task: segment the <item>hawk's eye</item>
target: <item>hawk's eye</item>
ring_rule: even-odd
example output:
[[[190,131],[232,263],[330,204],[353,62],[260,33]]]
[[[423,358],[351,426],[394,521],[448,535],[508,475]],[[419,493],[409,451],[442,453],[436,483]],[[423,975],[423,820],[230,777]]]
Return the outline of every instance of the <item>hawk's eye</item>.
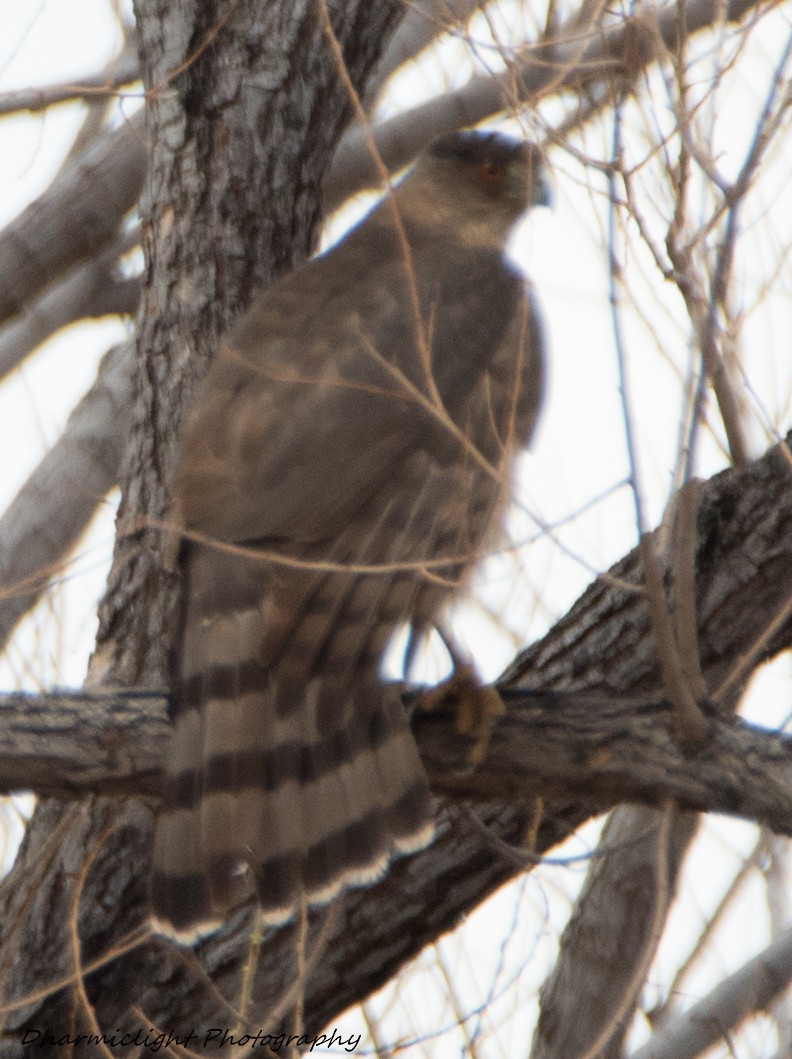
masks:
[[[483,183],[491,185],[498,183],[503,178],[504,168],[500,165],[493,161],[484,161],[479,166],[479,173]]]

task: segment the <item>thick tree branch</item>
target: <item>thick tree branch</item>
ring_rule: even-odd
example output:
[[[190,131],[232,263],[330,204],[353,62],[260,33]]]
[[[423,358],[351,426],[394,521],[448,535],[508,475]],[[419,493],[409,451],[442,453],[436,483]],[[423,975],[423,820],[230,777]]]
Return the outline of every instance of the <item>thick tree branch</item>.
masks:
[[[101,140],[0,234],[0,323],[21,311],[29,299],[66,269],[105,245],[116,231],[121,217],[134,205],[141,188],[145,163],[142,116],[137,115]],[[737,22],[762,0],[733,0],[724,7],[715,0],[690,0],[681,12],[677,4],[644,12],[639,22],[619,23],[607,29],[595,27],[585,39],[576,23],[560,30],[558,46],[534,48],[515,70],[521,101],[535,101],[549,92],[592,90],[598,85],[624,84],[624,77],[634,80],[657,55],[657,42],[673,48],[680,36],[693,34],[721,20]],[[393,172],[403,167],[436,134],[487,119],[517,101],[505,99],[503,78],[480,76],[461,89],[410,110],[376,127],[372,132],[381,157]],[[368,141],[358,127],[343,136],[325,185],[325,207],[329,211],[360,189],[377,184],[380,176],[370,157]],[[602,107],[609,97],[606,93],[598,99]],[[563,44],[567,30],[572,40]],[[630,55],[629,69],[624,55]]]
[[[402,112],[373,128],[370,132],[382,160],[391,172],[403,168],[435,135],[478,122],[528,102],[535,105],[540,99],[563,92],[572,92],[589,99],[596,93],[597,107],[589,111],[589,117],[609,103],[617,86],[621,91],[635,83],[648,64],[662,56],[664,48],[676,48],[679,38],[688,37],[721,21],[738,22],[763,0],[734,0],[724,5],[714,0],[690,0],[682,7],[675,3],[643,10],[640,19],[621,20],[607,27],[597,25],[583,33],[576,13],[559,31],[557,42],[525,48],[526,56],[518,61],[508,81],[501,75],[482,75],[472,78],[465,86]],[[325,206],[330,211],[356,192],[379,184],[379,171],[371,157],[368,135],[356,126],[343,136],[325,185]],[[512,93],[516,85],[517,95],[510,98],[505,89],[507,82]]]
[[[367,108],[371,106],[392,74],[435,42],[438,38],[455,29],[463,26],[476,11],[487,6],[488,0],[411,0],[407,12],[376,67],[373,75],[367,83],[365,97]]]
[[[728,1043],[731,1034],[745,1018],[758,1011],[766,1010],[792,979],[792,930],[787,929],[768,947],[719,984],[703,999],[659,1028],[646,1044],[633,1053],[631,1059],[695,1059],[719,1041]]]
[[[792,736],[761,729],[710,712],[707,742],[690,753],[674,738],[672,708],[668,702],[646,702],[575,693],[502,690],[508,709],[494,724],[486,758],[474,768],[470,763],[471,740],[456,733],[454,703],[428,712],[417,708],[413,715],[413,729],[434,791],[460,801],[508,803],[538,797],[577,801],[593,815],[624,801],[660,806],[672,798],[679,808],[728,813],[761,823],[777,833],[792,835]],[[165,698],[154,691],[91,692],[0,696],[0,791],[30,790],[41,795],[67,798],[95,793],[110,795],[159,795],[167,753],[169,732]]]
[[[48,452],[0,519],[0,648],[5,644],[18,621],[35,604],[63,563],[93,515],[101,499],[116,484],[126,430],[131,389],[132,360],[128,347],[124,345],[111,350],[102,361],[94,384],[73,411],[59,440]]]
[[[528,650],[509,668],[500,687],[510,709],[494,723],[486,760],[474,770],[468,762],[469,740],[454,735],[452,707],[414,711],[413,726],[437,792],[482,800],[528,796],[578,797],[601,809],[622,800],[654,804],[668,797],[684,807],[739,812],[785,833],[792,796],[792,765],[785,737],[742,725],[710,706],[707,711],[711,730],[706,744],[685,750],[672,736],[667,705],[657,690],[646,606],[640,594],[614,588],[614,576],[622,586],[641,583],[638,557],[634,552],[591,588],[543,641]],[[735,665],[743,674],[792,643],[792,466],[789,448],[792,433],[784,446],[775,447],[748,469],[723,471],[703,487],[697,526],[696,576],[699,649],[711,692],[735,680]],[[114,793],[156,793],[166,725],[163,696],[136,691],[85,695],[6,696],[0,716],[0,786],[7,790],[19,787],[62,796],[71,791]],[[592,650],[600,673],[597,693],[536,691],[525,686],[532,674],[540,675],[542,683],[568,689],[569,681],[554,675],[560,665],[567,674],[571,655],[589,667]],[[621,639],[629,628],[628,663],[649,666],[628,697],[617,689],[630,684],[622,671],[606,672],[602,643]]]
[[[709,482],[702,491],[697,528],[696,573],[696,610],[702,667],[710,688],[715,690],[736,673],[735,661],[747,655],[753,665],[792,644],[792,469],[788,455],[775,448],[746,472],[726,471]],[[350,896],[346,926],[360,917],[365,920],[367,945],[381,945],[387,956],[382,972],[368,976],[369,988],[382,983],[401,963],[471,910],[470,895],[477,887],[481,899],[517,871],[518,858],[509,859],[497,840],[522,841],[532,815],[515,804],[508,813],[491,805],[483,810],[491,840],[480,846],[453,816],[432,847],[404,865],[399,863],[373,894]],[[607,694],[631,692],[650,695],[658,680],[645,603],[640,594],[624,586],[641,581],[637,553],[632,553],[595,582],[545,638],[525,652],[506,675],[507,681],[525,686],[596,689]],[[313,974],[307,1007],[319,1026],[363,994],[355,994],[347,969],[363,956],[343,945],[343,927],[331,937],[323,964]],[[549,799],[536,838],[536,852],[542,852],[586,818],[578,803]],[[342,996],[332,994],[331,975],[350,983]],[[275,962],[283,954],[279,938],[270,955]],[[489,873],[481,875],[481,857],[489,860]],[[781,618],[768,636],[768,622],[773,616]],[[334,945],[346,947],[336,964]],[[433,909],[431,925],[424,924],[427,908]],[[654,841],[656,826],[647,830],[647,841]],[[416,894],[419,879],[428,883]]]
[[[597,1059],[624,1059],[623,1043],[667,917],[682,863],[698,828],[699,813],[680,812],[668,806],[661,810],[623,804],[609,815],[585,881],[560,939],[559,956],[540,993],[540,1011],[529,1059],[556,1059],[561,1055],[583,1056],[598,1041]]]
[[[263,281],[306,251],[312,226],[304,222],[322,172],[315,155],[325,155],[338,127],[322,107],[331,98],[325,80],[313,96],[310,135],[283,150],[283,130],[306,129],[304,66],[298,66],[284,89],[294,107],[256,111],[278,65],[267,65],[235,126],[232,105],[223,108],[223,144],[231,131],[244,154],[252,141],[250,127],[277,138],[277,149],[262,156],[301,163],[281,167],[282,182],[261,179],[262,194],[250,194],[261,171],[247,155],[237,168],[235,153],[213,151],[218,114],[215,70],[228,76],[239,53],[254,63],[258,51],[250,46],[221,55],[222,39],[216,50],[200,52],[207,69],[189,65],[180,94],[152,105],[155,172],[151,204],[179,202],[179,211],[152,211],[158,225],[151,244],[162,267],[148,285],[149,311],[140,316],[162,325],[155,342],[145,342],[141,384],[160,396],[140,401],[140,426],[124,513],[159,515],[171,441],[178,420],[187,341],[211,345],[232,311]],[[2,1044],[13,1050],[20,1030],[38,1017],[69,1024],[84,1014],[72,989],[31,1002],[29,995],[75,971],[103,1027],[143,1018],[171,1026],[180,1019],[205,1021],[228,1015],[227,999],[240,997],[239,974],[251,937],[244,909],[192,956],[156,940],[99,963],[145,917],[150,814],[146,803],[95,798],[64,806],[47,801],[39,808],[14,870],[0,891],[0,916],[7,925],[1,970],[8,1017]],[[510,877],[590,815],[592,807],[576,798],[545,799],[543,819],[527,850],[520,849],[536,816],[535,798],[525,807],[511,796],[461,812],[450,799],[438,809],[438,838],[427,851],[399,861],[375,886],[349,894],[331,910],[312,917],[306,950],[292,925],[265,937],[254,987],[253,1008],[285,1024],[294,981],[304,996],[304,1023],[315,1028],[369,992]],[[711,688],[740,680],[762,660],[790,644],[792,528],[789,465],[774,454],[739,476],[731,472],[710,484],[699,521],[696,598],[702,661]],[[595,687],[607,704],[616,690],[637,693],[628,701],[657,702],[657,678],[636,557],[630,556],[591,588],[572,613],[510,670],[510,679],[527,687]],[[118,682],[132,683],[162,671],[169,640],[156,533],[137,540],[126,539],[103,636],[116,653],[106,652]],[[155,36],[156,21],[182,12],[153,5],[148,54],[172,70],[172,53],[158,37],[185,46],[178,58],[193,57],[195,21]],[[240,174],[236,187],[244,203],[229,239],[226,212],[213,216],[203,208],[222,199],[205,193],[207,186],[227,190],[229,170]],[[259,239],[260,201],[278,208],[297,186],[306,195],[283,212],[285,223]],[[277,54],[308,55],[313,70],[319,49],[306,47],[304,34],[300,45]],[[80,953],[69,947],[67,925],[80,918]],[[166,120],[186,99],[184,140],[179,143],[180,120]],[[179,178],[164,180],[164,165],[178,157]],[[420,721],[430,727],[451,721],[440,715]],[[317,147],[317,129],[328,139]],[[360,38],[350,24],[349,40]],[[24,967],[24,978],[9,973]]]
[[[62,171],[50,187],[0,233],[0,324],[21,311],[29,301],[62,272],[102,249],[115,235],[125,213],[133,207],[140,192],[146,163],[142,111],[101,139],[82,157]]]
[[[398,861],[377,885],[350,893],[339,911],[312,916],[306,952],[313,958],[306,977],[295,966],[296,937],[292,924],[266,937],[255,987],[256,1010],[271,1013],[298,977],[305,991],[305,1026],[318,1028],[383,983],[422,948],[450,928],[489,894],[572,831],[609,797],[622,796],[627,784],[624,771],[615,776],[612,766],[626,758],[626,727],[645,734],[647,777],[660,775],[653,753],[670,753],[672,783],[679,794],[681,777],[690,764],[660,722],[664,712],[651,705],[618,714],[613,696],[618,683],[650,705],[657,677],[643,599],[624,585],[638,580],[637,557],[631,554],[596,582],[545,639],[523,654],[506,679],[511,685],[595,688],[611,733],[574,763],[594,796],[590,803],[573,796],[545,798],[543,816],[531,847],[523,845],[535,818],[536,800],[526,802],[500,787],[501,797],[462,811],[451,802],[438,806],[438,835],[427,851]],[[703,668],[712,688],[742,655],[753,665],[792,644],[792,472],[787,458],[776,449],[743,472],[726,471],[704,486],[698,522],[697,613]],[[149,986],[135,1001],[150,1019],[172,1023],[176,1009],[212,1026],[222,1014],[215,997],[238,995],[237,964],[231,954],[247,946],[250,925],[243,909],[200,947],[199,958],[214,988],[185,956],[159,941],[115,960],[90,982],[103,998],[117,997],[117,1005],[103,1006],[105,1019],[122,1018],[129,1002],[123,983],[130,977]],[[753,791],[752,766],[742,774],[736,747],[766,759],[773,788],[782,800],[787,800],[787,739],[713,717],[712,746],[704,748],[689,775],[692,784],[712,774],[724,809],[733,810],[749,783],[757,812],[768,792]],[[146,914],[145,879],[149,837],[145,816],[107,837],[114,818],[105,807],[75,849],[103,846],[84,901],[89,902],[122,848],[139,873],[129,879],[124,920],[104,941],[109,949],[121,928],[130,929]],[[537,727],[537,739],[553,736],[559,761],[569,751],[564,726],[555,719],[546,697],[541,711],[529,693],[509,705]],[[436,743],[443,754],[458,753],[461,742],[441,734],[451,718],[440,714],[415,720],[422,746]],[[515,721],[507,716],[489,752],[514,755],[501,738]],[[587,700],[576,696],[581,730],[591,732],[597,725],[583,705]],[[134,731],[128,702],[117,700],[113,707],[123,719],[122,730]],[[117,769],[124,767],[135,736],[116,744]],[[764,637],[766,618],[787,607],[787,618],[776,623],[771,637]],[[25,892],[13,874],[6,886],[7,899]],[[734,745],[736,774],[718,757]],[[163,725],[161,701],[151,740],[156,746]],[[564,789],[552,770],[539,763],[554,790]],[[8,1027],[25,1023],[22,1009],[9,1017]],[[145,775],[146,762],[136,767],[139,779]],[[452,785],[447,770],[441,783]]]
[[[106,250],[69,271],[61,281],[50,287],[37,299],[31,299],[22,312],[0,329],[0,380],[10,372],[52,334],[78,320],[109,315],[134,314],[139,299],[141,283],[138,277],[127,279],[116,276],[119,255],[133,249],[138,242],[140,232],[136,229],[113,242]]]

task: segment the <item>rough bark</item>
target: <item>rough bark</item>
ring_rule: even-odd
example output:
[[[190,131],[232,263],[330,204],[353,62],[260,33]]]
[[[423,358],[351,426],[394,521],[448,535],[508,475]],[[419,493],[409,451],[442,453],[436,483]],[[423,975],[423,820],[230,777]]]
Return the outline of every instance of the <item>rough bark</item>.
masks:
[[[170,620],[177,579],[161,570],[159,533],[149,525],[166,511],[166,486],[175,439],[188,394],[222,332],[264,284],[307,254],[313,245],[325,170],[351,106],[315,0],[225,5],[197,0],[174,5],[142,0],[137,9],[144,83],[148,92],[145,138],[149,148],[149,172],[140,211],[146,264],[138,324],[135,392],[116,553],[100,624],[92,681],[165,684]],[[14,870],[0,894],[7,926],[0,995],[23,997],[91,959],[137,922],[145,895],[150,812],[142,803],[93,799],[77,808],[44,801],[31,821]],[[330,3],[331,22],[351,81],[360,90],[403,9],[399,0]],[[100,1021],[137,1018],[127,1007],[156,981],[163,1000],[169,965],[182,963],[178,955],[163,961],[157,946],[148,946],[84,982]],[[67,1030],[92,1025],[84,994],[70,989],[34,1002],[29,1013],[8,1013],[0,1055],[20,1054],[19,1027],[30,1019]],[[34,256],[18,282],[5,288],[0,315],[12,313],[42,280],[42,260]],[[92,228],[80,235],[58,228],[54,235],[72,248],[59,254],[59,268],[97,244]],[[98,886],[78,911],[80,954],[72,950],[70,918],[87,873]],[[4,244],[7,262],[18,260],[20,244],[12,231]],[[163,1021],[176,1021],[179,997],[159,1006]],[[65,211],[57,223],[74,223],[74,212]],[[33,233],[45,227],[41,209]],[[48,259],[57,249],[42,241]]]
[[[311,252],[320,214],[321,186],[332,151],[351,109],[314,0],[288,4],[240,4],[230,16],[223,7],[204,2],[181,8],[141,4],[138,13],[144,83],[150,95],[146,121],[151,163],[140,211],[146,266],[137,337],[139,368],[119,525],[120,534],[100,622],[93,676],[110,669],[114,680],[163,682],[167,672],[167,636],[174,585],[159,569],[160,531],[146,528],[146,520],[164,518],[167,505],[166,489],[178,427],[190,392],[222,334],[261,288]],[[350,77],[360,85],[402,6],[390,0],[362,13],[357,4],[340,6],[334,21]]]
[[[112,261],[112,250],[104,249],[104,257],[75,267],[88,251],[99,252],[116,234],[125,212],[133,205],[142,183],[146,142],[138,115],[121,128],[105,135],[64,169],[52,186],[0,235],[0,283],[11,297],[2,313],[19,315],[0,332],[0,372],[10,369],[59,327],[87,315],[130,311],[139,289],[139,282],[108,279],[106,268]],[[381,158],[393,169],[401,168],[436,133],[490,116],[504,107],[503,86],[499,77],[479,78],[464,88],[386,121],[372,131]],[[586,38],[574,23],[572,41],[522,61],[517,75],[523,98],[536,100],[547,90],[591,88],[592,77],[608,84],[625,73],[622,59],[628,31],[619,25]],[[351,128],[342,139],[324,184],[324,204],[328,210],[356,191],[379,179],[379,172],[371,165],[370,144],[360,128]],[[656,23],[659,36],[668,47],[680,36],[705,28],[720,16],[736,21],[757,5],[757,0],[736,0],[723,11],[709,0],[692,0],[681,17],[676,5],[644,15],[644,31]],[[451,18],[465,19],[476,5],[471,0],[447,5],[426,1],[404,21],[404,35],[384,57],[376,75],[389,74],[397,57],[411,55]],[[90,85],[123,83],[131,74],[124,53],[115,72],[85,82]],[[56,86],[29,100],[43,104],[75,95],[75,86]],[[52,567],[65,560],[74,532],[49,550]],[[649,46],[632,51],[636,64],[632,77],[655,55]],[[100,454],[91,446],[83,446],[87,477]],[[20,279],[17,273],[20,253],[29,261]],[[57,544],[56,521],[48,521],[52,545]],[[27,593],[26,608],[32,607],[41,592]],[[96,188],[114,188],[114,196],[96,195]],[[83,508],[83,526],[89,521],[93,509]],[[607,92],[598,95],[600,108],[610,98]],[[25,613],[15,604],[13,622]],[[35,302],[36,293],[47,284],[50,288]],[[428,17],[440,11],[442,24]],[[71,468],[76,477],[80,469],[76,462]]]
[[[670,801],[663,812],[635,806],[617,807],[608,820],[590,872],[561,937],[558,959],[541,992],[540,1012],[530,1059],[551,1059],[564,1054],[601,1059],[622,1059],[625,1039],[672,906],[685,856],[695,837],[699,821],[698,815],[675,811],[693,806]],[[726,681],[713,682],[714,670],[704,668],[708,686],[724,719],[736,708],[752,667],[740,664],[740,653],[737,649]],[[789,615],[789,596],[776,615]],[[762,782],[765,787],[773,787],[769,775]],[[657,841],[645,842],[646,835],[657,835]]]
[[[345,118],[346,100],[315,19],[316,3],[157,5],[140,3],[146,81],[151,100],[147,138],[153,162],[142,214],[147,255],[133,433],[117,549],[93,676],[126,684],[163,681],[176,579],[160,570],[158,535],[149,523],[166,511],[166,485],[175,436],[187,392],[220,333],[256,288],[309,251],[327,159]],[[0,957],[0,995],[11,1000],[0,1055],[19,1055],[23,1029],[47,1024],[76,1030],[90,1024],[90,1004],[102,1028],[139,1027],[144,1021],[179,1029],[196,1022],[232,1024],[249,936],[244,911],[198,950],[201,963],[155,940],[121,953],[119,939],[142,922],[151,813],[143,802],[129,801],[122,811],[109,799],[95,798],[68,806],[45,801],[29,828],[17,865],[0,893],[6,945]],[[519,869],[523,859],[497,842],[521,845],[535,808],[495,801],[478,806],[479,827],[451,805],[439,809],[438,839],[426,853],[400,861],[376,887],[350,896],[336,916],[313,918],[307,941],[308,969],[302,980],[305,1025],[316,1028],[379,984]],[[789,540],[788,480],[771,461],[760,464],[757,479],[728,476],[716,487],[709,518],[700,520],[698,601],[703,664],[713,683],[719,683],[740,652],[748,656],[747,669],[789,644],[789,616],[763,641],[767,617],[789,602],[789,557],[777,540]],[[651,700],[658,684],[642,598],[603,580],[588,592],[577,609],[513,667],[511,679],[527,685],[635,690]],[[254,989],[256,1021],[270,1017],[272,1028],[288,1023],[299,953],[291,926],[266,938]],[[331,7],[353,81],[360,88],[399,5],[348,2]],[[549,798],[535,842],[536,853],[549,848],[587,817],[591,807]],[[612,574],[637,585],[636,557],[628,557]],[[66,976],[69,988],[23,1000]],[[82,941],[77,952],[70,933],[72,912]],[[711,19],[722,9],[710,3]]]
[[[576,802],[592,816],[625,801],[661,807],[671,799],[679,809],[727,813],[763,824],[775,833],[792,835],[792,737],[710,714],[706,744],[688,749],[675,738],[671,703],[560,692],[523,691],[503,686],[498,688],[508,708],[504,716],[494,719],[485,757],[474,767],[471,763],[472,740],[457,732],[453,698],[441,708],[421,710],[411,689],[406,698],[413,705],[412,728],[434,791],[458,802],[524,801],[537,797]],[[112,692],[0,695],[0,792],[30,791],[67,800],[91,795],[160,795],[170,734],[166,697],[146,690],[120,690]]]
[[[542,992],[540,1016],[531,1053],[533,1059],[548,1059],[567,1054],[583,1057],[597,1040],[601,1059],[619,1059],[623,1051],[623,1041],[675,892],[678,872],[696,827],[696,820],[681,814],[670,815],[662,849],[640,841],[643,835],[657,833],[663,824],[656,812],[634,808],[617,809],[603,838],[605,848],[615,850],[597,861],[562,937],[558,961]],[[790,615],[790,564],[770,547],[768,556],[785,593],[773,608],[762,611],[762,588],[752,581],[751,567],[764,546],[764,533],[746,525],[747,536],[737,544],[731,559],[704,591],[700,565],[697,577],[696,613],[700,624],[698,646],[709,692],[725,716],[734,709],[752,668],[736,643],[716,661],[713,656],[713,642],[702,634],[702,620],[715,629],[717,617],[736,607],[737,586],[753,584],[759,594],[746,596],[747,610],[734,609],[734,616],[761,655],[774,616]],[[597,689],[623,687],[622,661],[628,657],[633,631],[628,625],[618,640],[613,641],[597,679]],[[701,511],[698,532],[730,536],[727,524]],[[595,591],[590,598],[592,629],[608,611]],[[699,539],[699,564],[706,553],[705,540]],[[790,477],[787,461],[778,464],[784,478]],[[557,625],[558,644],[565,643],[565,630]],[[750,488],[740,504],[758,497]],[[586,622],[577,633],[586,644]],[[724,494],[723,502],[726,509],[733,502]],[[552,667],[552,652],[545,657]]]
[[[560,623],[567,649],[560,654],[556,629],[519,659],[511,671],[522,686],[599,687],[599,697],[578,699],[572,715],[585,736],[576,749],[565,742],[563,724],[517,692],[515,703],[566,760],[567,787],[551,786],[533,848],[523,846],[536,804],[506,791],[486,801],[491,788],[476,785],[475,771],[455,781],[456,797],[468,782],[477,801],[475,813],[449,802],[438,807],[438,838],[426,852],[399,862],[375,888],[350,894],[328,925],[321,914],[313,919],[306,952],[312,954],[325,927],[321,950],[304,983],[306,1026],[314,1031],[382,983],[422,947],[453,926],[491,892],[576,828],[598,806],[568,795],[577,767],[586,786],[599,771],[605,785],[616,783],[611,767],[629,761],[628,734],[644,730],[646,774],[659,789],[666,778],[654,753],[675,753],[678,770],[687,758],[688,778],[711,776],[725,801],[745,795],[740,777],[719,766],[718,741],[751,732],[728,719],[713,721],[712,742],[694,753],[678,746],[659,721],[669,713],[650,705],[656,670],[643,599],[627,587],[638,579],[637,557],[631,554],[593,585]],[[792,643],[791,593],[792,501],[788,462],[776,448],[745,472],[726,471],[706,486],[699,517],[696,579],[700,641],[707,675],[719,680],[736,658],[750,658],[752,667]],[[245,951],[249,924],[242,910],[221,933],[199,947],[200,966],[160,941],[148,942],[85,981],[96,1003],[112,994],[115,1004],[100,1004],[102,1024],[134,1024],[127,1007],[132,999],[152,1022],[184,1028],[190,1019],[208,1026],[233,1019],[218,998],[239,996],[239,954]],[[28,839],[33,864],[48,840],[65,843],[61,855],[80,865],[106,828],[111,833],[86,881],[83,909],[99,907],[103,893],[116,891],[117,881],[109,882],[113,858],[126,849],[122,922],[114,925],[108,912],[105,933],[93,936],[85,960],[117,942],[121,930],[140,923],[144,914],[149,818],[141,808],[120,819],[102,799],[92,817],[86,810],[45,808],[47,828],[32,829]],[[288,1024],[288,1003],[276,1009],[293,984],[296,941],[291,927],[266,937],[254,989],[256,1020],[274,1029]],[[440,765],[436,782],[450,788],[449,769],[464,772],[459,759],[467,744],[442,737],[452,720],[442,713],[417,719],[417,732]],[[786,798],[787,739],[767,733],[755,736],[769,751],[770,771],[748,786],[772,801],[774,789]],[[496,728],[491,760],[493,785],[514,763],[515,717]],[[31,887],[23,865],[16,869],[1,899],[5,922],[15,923]],[[626,687],[643,688],[644,707],[622,713],[606,692],[609,681],[618,678]],[[41,1010],[10,1012],[8,1030],[40,1024]],[[38,985],[68,970],[68,962],[39,968]],[[629,633],[629,641],[609,677],[602,665]],[[779,615],[786,613],[766,640],[768,616]],[[643,836],[653,849],[657,828],[653,827]],[[585,712],[606,702],[600,719]],[[586,741],[603,724],[596,746]]]

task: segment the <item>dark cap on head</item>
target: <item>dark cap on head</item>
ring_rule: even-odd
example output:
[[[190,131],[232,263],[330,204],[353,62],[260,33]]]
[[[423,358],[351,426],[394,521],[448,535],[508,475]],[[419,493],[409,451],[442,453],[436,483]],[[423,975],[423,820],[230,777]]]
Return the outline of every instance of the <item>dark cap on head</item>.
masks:
[[[530,203],[534,205],[550,205],[551,199],[549,186],[544,178],[543,152],[537,145],[493,131],[467,130],[444,134],[432,141],[427,148],[427,154],[441,162],[445,160],[477,169],[484,167],[492,171],[513,171],[518,169],[529,174],[528,181],[532,188]]]
[[[435,138],[428,146],[427,151],[437,157],[454,158],[474,164],[487,160],[504,165],[524,155],[526,147],[531,146],[512,137],[493,131],[466,130],[450,132]]]

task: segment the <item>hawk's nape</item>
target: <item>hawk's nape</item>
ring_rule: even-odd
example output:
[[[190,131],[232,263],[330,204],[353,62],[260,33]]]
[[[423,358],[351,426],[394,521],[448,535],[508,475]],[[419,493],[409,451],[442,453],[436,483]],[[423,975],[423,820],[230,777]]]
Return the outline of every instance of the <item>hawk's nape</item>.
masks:
[[[152,880],[154,917],[158,930],[187,941],[218,926],[232,907],[255,895],[264,921],[284,921],[299,905],[326,902],[346,884],[370,881],[383,871],[393,853],[422,847],[431,836],[431,808],[426,778],[400,702],[379,680],[381,659],[396,626],[427,629],[498,534],[508,497],[511,464],[530,438],[541,398],[543,353],[542,328],[530,290],[503,254],[509,231],[527,207],[547,200],[539,149],[495,134],[474,132],[445,135],[426,149],[402,183],[334,249],[297,269],[258,297],[216,354],[185,427],[174,486],[174,514],[189,536],[182,547],[185,592],[173,694],[174,743],[155,843]]]

